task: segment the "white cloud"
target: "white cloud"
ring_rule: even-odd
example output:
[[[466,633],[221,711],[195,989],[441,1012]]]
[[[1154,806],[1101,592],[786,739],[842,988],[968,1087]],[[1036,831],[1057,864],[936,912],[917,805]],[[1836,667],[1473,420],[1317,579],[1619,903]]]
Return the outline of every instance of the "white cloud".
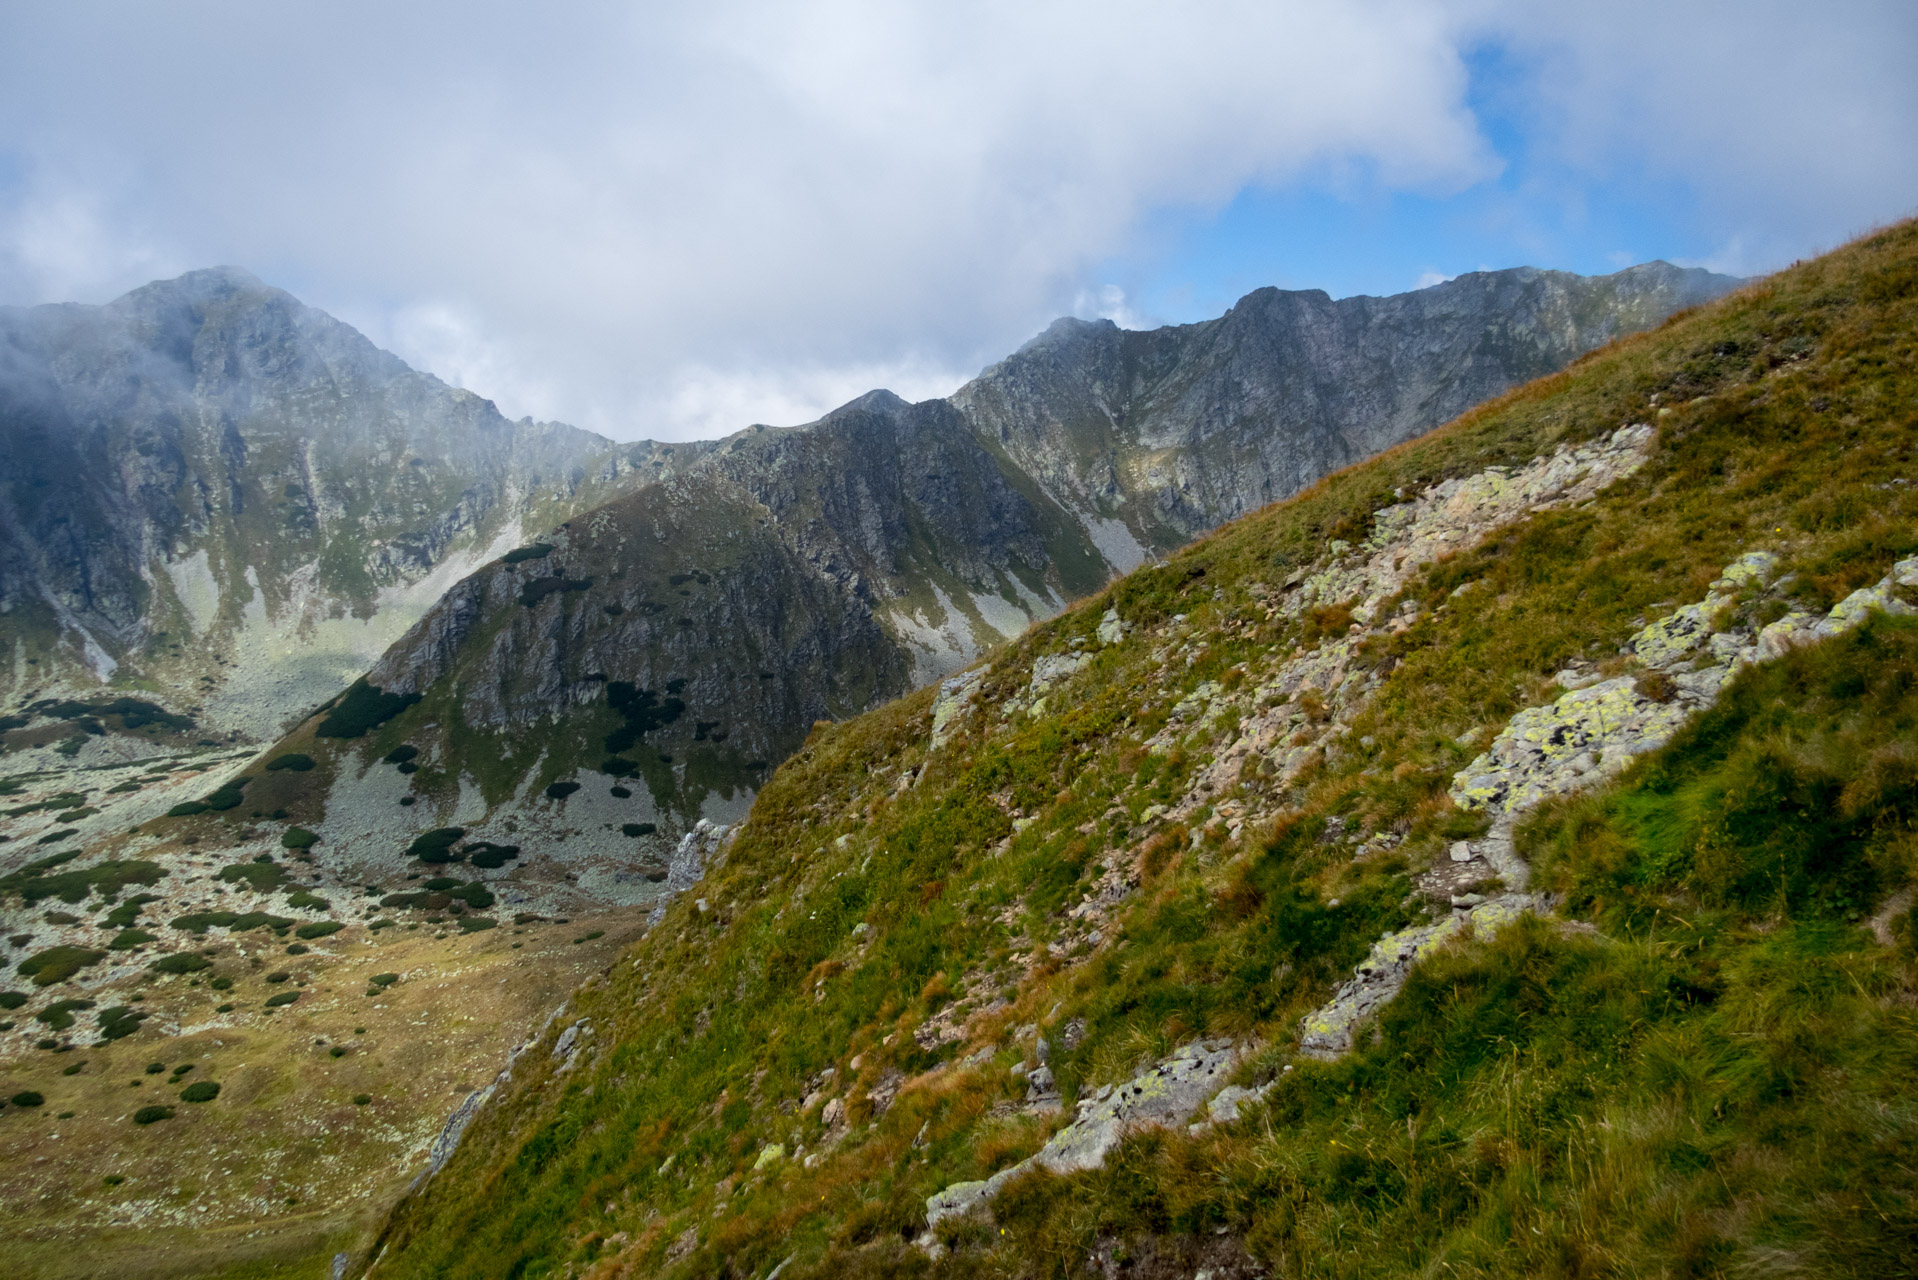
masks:
[[[1855,30],[1821,31],[1811,12],[1766,5],[1676,17],[1641,0],[1584,9],[1427,0],[1195,0],[1175,7],[1132,0],[962,0],[922,7],[863,0],[718,0],[708,5],[258,5],[229,0],[147,7],[74,2],[0,9],[0,301],[103,297],[184,266],[235,262],[364,327],[407,357],[520,411],[624,435],[713,435],[755,419],[803,421],[878,380],[918,395],[979,368],[1069,309],[1140,318],[1103,298],[1100,265],[1140,250],[1141,224],[1166,208],[1217,209],[1247,186],[1369,184],[1442,196],[1495,175],[1500,165],[1467,105],[1467,55],[1477,42],[1508,41],[1544,68],[1533,87],[1567,162],[1601,174],[1635,166],[1706,175],[1724,191],[1726,240],[1756,255],[1890,213],[1911,185],[1909,41],[1875,39],[1872,28],[1912,29],[1893,7],[1853,6]],[[1804,83],[1747,75],[1741,60],[1783,55]]]

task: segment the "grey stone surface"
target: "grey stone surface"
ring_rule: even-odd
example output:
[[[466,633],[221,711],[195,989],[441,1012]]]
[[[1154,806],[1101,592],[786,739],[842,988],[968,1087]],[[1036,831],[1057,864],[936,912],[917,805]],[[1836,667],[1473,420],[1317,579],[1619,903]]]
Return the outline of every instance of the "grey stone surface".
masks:
[[[1101,1166],[1108,1153],[1133,1129],[1150,1126],[1172,1127],[1184,1123],[1222,1089],[1238,1055],[1231,1042],[1205,1041],[1190,1043],[1149,1070],[1116,1087],[1109,1085],[1080,1101],[1076,1118],[1052,1137],[1038,1153],[984,1180],[958,1183],[927,1199],[928,1226],[933,1226],[948,1216],[967,1213],[989,1202],[1007,1182],[1035,1166],[1061,1175]]]

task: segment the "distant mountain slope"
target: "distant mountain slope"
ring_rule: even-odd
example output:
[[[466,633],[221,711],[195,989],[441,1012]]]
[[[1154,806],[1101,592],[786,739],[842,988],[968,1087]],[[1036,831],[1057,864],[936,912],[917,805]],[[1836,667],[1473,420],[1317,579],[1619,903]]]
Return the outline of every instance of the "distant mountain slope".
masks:
[[[631,816],[655,829],[639,847],[602,833],[607,858],[660,858],[696,820],[734,814],[767,765],[784,758],[822,715],[840,718],[949,673],[1155,551],[1433,425],[1441,416],[1732,284],[1726,278],[1654,264],[1597,280],[1527,269],[1476,275],[1415,294],[1330,302],[1322,293],[1257,292],[1216,322],[1140,333],[1066,320],[947,400],[915,404],[875,391],[802,428],[753,428],[713,445],[658,494],[642,489],[541,536],[550,557],[481,573],[454,589],[371,669],[368,682],[392,695],[425,697],[381,732],[433,741],[440,782],[408,821],[474,821],[461,777],[487,778],[488,817],[502,818],[539,787],[576,781],[602,794],[633,768],[648,772],[651,806]],[[619,758],[599,748],[611,714],[601,691],[622,683],[685,708]],[[565,584],[532,597],[507,586],[531,575]],[[815,625],[813,601],[836,600],[842,624]],[[696,553],[686,537],[695,523],[706,541]],[[723,533],[743,554],[718,552]]]
[[[1598,354],[1140,569],[954,678],[810,735],[645,935],[469,1099],[459,1140],[344,1270],[373,1276],[1136,1277],[1907,1274],[1918,1217],[1913,1002],[1918,989],[1918,485],[1918,222],[1903,223]]]
[[[1124,331],[1110,323],[1065,319],[957,392],[952,400],[972,425],[1098,533],[1116,567],[1130,570],[1146,552],[1163,553],[1224,522],[1300,490],[1321,476],[1404,441],[1523,381],[1548,373],[1617,336],[1649,327],[1672,313],[1717,298],[1738,282],[1706,271],[1653,262],[1598,278],[1526,268],[1468,274],[1416,293],[1331,300],[1324,292],[1259,289],[1214,321],[1143,331]]]
[[[460,575],[518,541],[522,522],[538,528],[631,484],[635,456],[650,479],[654,453],[558,424],[508,423],[489,402],[413,370],[345,325],[236,269],[212,269],[149,285],[105,306],[0,307],[0,639],[8,652],[0,683],[16,703],[111,682],[192,711],[204,729],[268,736],[352,679]]]

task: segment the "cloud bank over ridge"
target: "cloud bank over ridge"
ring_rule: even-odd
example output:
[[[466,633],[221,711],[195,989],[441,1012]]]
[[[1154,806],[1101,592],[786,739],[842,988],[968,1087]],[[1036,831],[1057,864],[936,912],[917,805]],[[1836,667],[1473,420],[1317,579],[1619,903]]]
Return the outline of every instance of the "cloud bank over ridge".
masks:
[[[1824,246],[1918,203],[1918,92],[1910,83],[1918,22],[1899,4],[1654,6],[1631,1],[1567,12],[1493,3],[959,3],[919,9],[854,0],[725,0],[704,6],[302,5],[183,4],[154,10],[83,4],[0,15],[0,301],[101,300],[155,276],[217,262],[238,263],[355,323],[409,359],[523,412],[630,437],[715,435],[754,420],[797,422],[877,384],[915,396],[940,394],[1063,311],[1147,320],[1110,281],[1115,267],[1149,276],[1166,249],[1150,229],[1170,217],[1193,229],[1248,190],[1411,194],[1437,205],[1503,184],[1511,217],[1577,227],[1580,206],[1630,182],[1682,213],[1719,269],[1755,271]],[[1298,244],[1284,283],[1337,285],[1341,271]]]

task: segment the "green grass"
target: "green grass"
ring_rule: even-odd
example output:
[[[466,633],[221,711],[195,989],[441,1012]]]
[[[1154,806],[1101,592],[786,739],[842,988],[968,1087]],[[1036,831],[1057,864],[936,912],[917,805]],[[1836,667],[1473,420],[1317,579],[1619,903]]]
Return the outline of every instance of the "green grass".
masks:
[[[1132,1254],[1219,1241],[1285,1276],[1909,1274],[1918,1232],[1918,1024],[1911,923],[1885,948],[1863,924],[1913,878],[1915,628],[1891,620],[1744,677],[1717,709],[1604,790],[1544,808],[1519,833],[1543,884],[1566,895],[1567,922],[1531,921],[1439,951],[1339,1063],[1296,1058],[1298,1018],[1326,998],[1380,934],[1418,917],[1414,873],[1485,821],[1452,809],[1444,789],[1477,749],[1458,740],[1552,694],[1548,678],[1570,661],[1608,662],[1645,619],[1692,599],[1742,550],[1778,550],[1803,607],[1825,607],[1918,549],[1918,501],[1907,490],[1918,398],[1918,226],[1905,224],[1618,345],[1140,571],[993,656],[975,711],[941,752],[926,751],[931,689],[813,734],[767,783],[728,857],[641,942],[570,1007],[597,1032],[565,1076],[546,1052],[527,1053],[446,1169],[388,1225],[382,1276],[581,1275],[617,1250],[628,1274],[759,1277],[790,1256],[783,1278],[920,1274],[925,1196],[1029,1155],[1046,1133],[1007,1070],[1018,1029],[1042,1027],[1065,1106],[1199,1034],[1264,1043],[1248,1073],[1278,1082],[1263,1112],[1231,1129],[1135,1135],[1099,1171],[1021,1179],[995,1203],[996,1224],[953,1228],[944,1274],[1082,1275],[1095,1248]],[[1186,827],[1147,822],[1210,764],[1211,743],[1146,750],[1180,697],[1337,631],[1336,610],[1292,622],[1266,605],[1333,540],[1358,541],[1394,495],[1650,419],[1660,430],[1649,464],[1587,505],[1530,517],[1436,564],[1407,587],[1421,620],[1360,647],[1350,672],[1379,682],[1345,742],[1284,788],[1254,761],[1223,794],[1277,815],[1234,836],[1205,809]],[[1044,715],[1000,716],[1038,656],[1086,643],[1108,605],[1136,630],[1049,697]],[[1104,860],[1139,879],[1088,959],[1051,954]],[[1004,998],[973,1039],[922,1050],[912,1033],[955,999]],[[803,1099],[828,1066],[852,1124],[834,1144]],[[773,1143],[825,1156],[753,1171]],[[902,1086],[882,1112],[871,1095],[895,1071]],[[990,1043],[1000,1051],[979,1069],[955,1061]]]

